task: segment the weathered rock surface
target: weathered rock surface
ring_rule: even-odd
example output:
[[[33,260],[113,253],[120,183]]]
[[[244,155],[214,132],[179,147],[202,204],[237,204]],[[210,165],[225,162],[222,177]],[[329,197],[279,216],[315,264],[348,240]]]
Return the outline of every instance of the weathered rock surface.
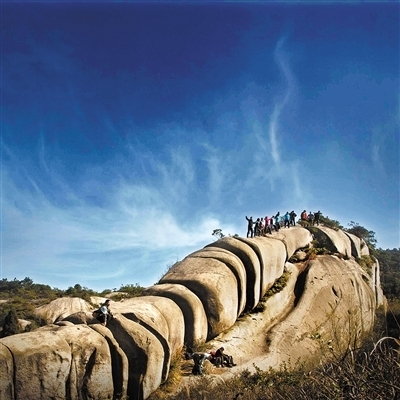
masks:
[[[4,343],[0,342],[0,399],[14,399],[14,387],[13,382],[14,368],[14,364],[12,354],[8,348]]]
[[[175,283],[183,285],[190,289],[202,301],[207,318],[208,324],[208,331],[207,338],[209,339],[216,336],[223,331],[233,325],[237,318],[238,302],[237,280],[232,272],[224,263],[212,258],[206,258],[188,257],[173,266],[160,281],[160,283]]]
[[[143,294],[144,296],[151,295],[169,298],[175,302],[182,311],[184,318],[185,331],[184,336],[184,344],[192,348],[196,343],[203,343],[206,341],[208,329],[207,324],[207,317],[202,303],[198,297],[191,291],[184,286],[179,284],[157,284],[146,289]]]
[[[319,243],[320,247],[325,247],[332,252],[342,254],[345,258],[349,259],[352,255],[352,246],[350,241],[350,237],[342,231],[322,226],[315,226],[306,228],[312,232],[314,237]]]
[[[225,263],[235,276],[237,284],[238,302],[238,306],[237,317],[244,311],[246,304],[246,284],[247,280],[245,267],[240,259],[233,253],[222,248],[215,247],[206,247],[202,249],[189,255],[188,258],[196,257],[205,258],[211,258]]]
[[[81,312],[90,312],[93,308],[89,303],[82,299],[74,297],[64,297],[62,298],[56,299],[45,305],[39,307],[34,310],[34,313],[41,318],[47,321],[47,323],[53,323],[66,317],[74,313]]]
[[[353,235],[321,226],[308,228],[294,227],[264,237],[248,238],[230,237],[221,239],[190,255],[173,266],[156,285],[146,289],[141,297],[110,303],[116,317],[104,327],[91,317],[92,306],[80,299],[59,299],[37,309],[37,314],[52,324],[31,332],[0,339],[0,396],[1,400],[74,399],[94,398],[109,399],[128,396],[132,400],[146,399],[167,378],[172,358],[185,345],[192,347],[210,340],[209,344],[218,348],[222,344],[234,357],[240,368],[254,369],[254,365],[261,369],[278,368],[284,362],[289,367],[294,367],[298,358],[304,366],[321,361],[321,355],[335,351],[337,355],[351,343],[355,343],[373,326],[376,307],[386,302],[380,285],[379,262],[375,262],[368,274],[355,260],[369,253],[366,244]],[[308,259],[306,250],[316,239],[316,247],[323,247],[333,254]],[[262,297],[286,271],[290,273],[283,288],[266,299]],[[261,298],[263,303],[257,307],[259,313],[241,313],[255,309]]]
[[[261,285],[261,270],[259,258],[252,248],[247,244],[243,242],[238,238],[232,237],[225,237],[205,247],[218,247],[229,251],[237,256],[242,262],[245,268],[247,277],[246,282],[246,292],[247,296],[246,303],[246,309],[249,310],[253,309],[259,302],[261,295],[260,291]]]
[[[322,355],[328,353],[330,347],[339,353],[360,340],[363,333],[371,329],[373,324],[376,306],[374,293],[362,277],[366,275],[357,263],[351,260],[347,261],[341,260],[334,256],[323,256],[309,262],[304,288],[298,303],[290,314],[281,322],[273,328],[268,337],[270,358],[270,366],[276,367],[283,362],[295,363],[299,359],[311,364],[321,359]]]

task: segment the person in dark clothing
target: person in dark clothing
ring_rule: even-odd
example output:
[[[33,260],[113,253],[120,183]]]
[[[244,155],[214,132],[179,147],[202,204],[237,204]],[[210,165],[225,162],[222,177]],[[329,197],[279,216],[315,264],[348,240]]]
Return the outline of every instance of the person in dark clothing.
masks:
[[[310,211],[308,215],[308,222],[310,226],[314,225],[314,214]]]
[[[294,211],[293,209],[290,213],[290,225],[291,225],[295,226],[296,222],[295,223],[295,219],[297,215]]]
[[[248,225],[247,238],[249,237],[249,234],[251,234],[251,238],[253,238],[254,234],[253,226],[254,224],[252,217],[252,215],[249,219],[246,215],[246,220],[248,221]]]
[[[260,236],[260,218],[257,218],[256,222],[255,223],[254,233],[254,237],[259,236]]]
[[[319,219],[322,213],[319,211],[315,213],[314,216],[314,224],[318,225],[319,227]]]
[[[228,355],[224,353],[224,347],[220,347],[215,353],[215,357],[220,357],[222,361],[221,367],[222,366],[223,368],[224,364],[229,367],[237,366],[235,365],[233,361],[233,357]]]
[[[197,375],[203,375],[203,367],[204,361],[211,358],[212,357],[210,353],[194,353],[192,349],[188,349],[188,350],[185,354],[185,359],[190,360],[188,359],[193,359],[194,363],[194,365],[192,370],[192,374]]]

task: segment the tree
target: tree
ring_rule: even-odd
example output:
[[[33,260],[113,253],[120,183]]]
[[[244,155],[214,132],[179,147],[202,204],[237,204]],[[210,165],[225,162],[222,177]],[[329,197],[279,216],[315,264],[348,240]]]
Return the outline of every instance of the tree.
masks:
[[[375,232],[367,230],[366,228],[353,221],[352,221],[347,225],[351,227],[351,228],[346,229],[346,231],[352,234],[353,234],[366,242],[368,246],[373,248],[374,250],[377,243],[377,241],[375,237]]]
[[[212,235],[216,237],[217,239],[221,239],[225,236],[222,231],[221,229],[214,229],[212,233]]]
[[[1,337],[4,337],[13,335],[21,332],[21,328],[20,328],[17,315],[15,310],[11,309],[5,318],[2,331],[1,332]]]

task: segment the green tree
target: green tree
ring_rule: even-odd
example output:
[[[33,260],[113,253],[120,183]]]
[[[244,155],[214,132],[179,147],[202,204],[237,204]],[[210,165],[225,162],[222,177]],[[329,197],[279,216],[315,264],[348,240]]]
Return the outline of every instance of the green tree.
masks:
[[[351,228],[347,228],[346,231],[352,234],[353,234],[366,242],[368,246],[374,249],[377,243],[377,239],[375,237],[375,232],[369,230],[364,227],[353,221],[352,221],[347,225]]]
[[[225,236],[222,231],[221,229],[214,229],[212,233],[212,235],[216,237],[217,239],[221,239],[221,238],[225,237]]]
[[[1,332],[1,337],[4,337],[13,335],[21,332],[21,328],[20,328],[17,315],[15,310],[11,309],[5,318],[2,331]]]

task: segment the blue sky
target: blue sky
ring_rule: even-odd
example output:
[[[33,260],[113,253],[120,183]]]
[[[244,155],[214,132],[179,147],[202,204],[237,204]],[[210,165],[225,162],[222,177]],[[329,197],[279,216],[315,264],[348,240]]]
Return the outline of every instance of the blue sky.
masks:
[[[1,277],[9,279],[29,277],[36,282],[64,289],[77,283],[96,290],[137,283],[146,287],[156,282],[173,263],[214,240],[211,234],[218,227],[226,234],[246,235],[245,215],[257,217],[288,211],[317,210],[344,225],[353,220],[375,232],[379,248],[399,248],[399,3],[260,3],[228,2],[202,3],[64,2],[18,3],[1,1]]]

